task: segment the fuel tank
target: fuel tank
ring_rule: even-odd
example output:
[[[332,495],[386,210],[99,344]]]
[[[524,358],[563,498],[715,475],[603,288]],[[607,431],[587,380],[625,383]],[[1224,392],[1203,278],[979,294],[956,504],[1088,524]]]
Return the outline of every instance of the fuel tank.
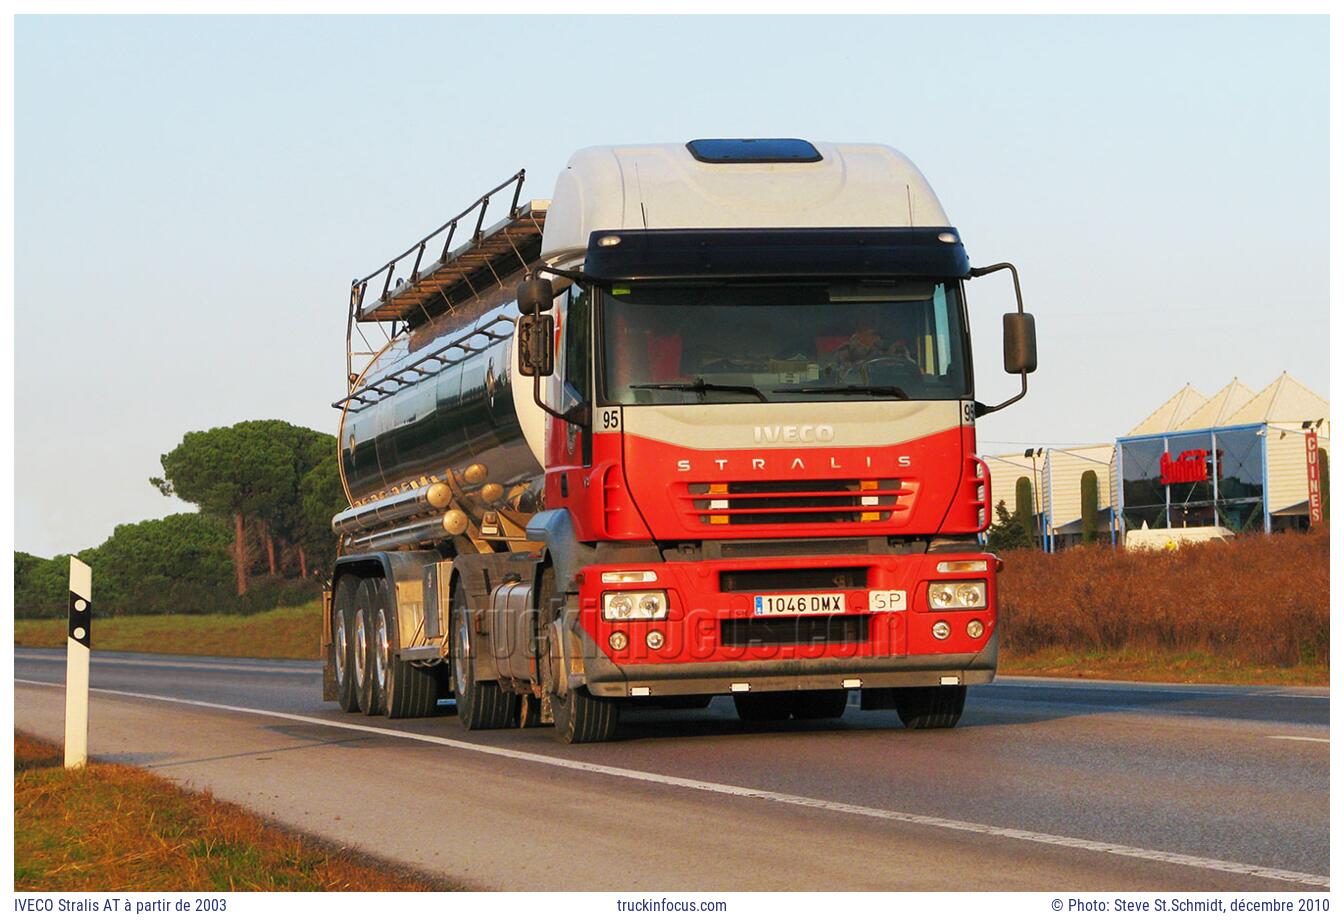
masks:
[[[484,482],[497,483],[513,495],[533,490],[512,488],[534,482],[540,491],[540,434],[530,417],[538,412],[532,400],[530,379],[518,376],[514,359],[517,307],[512,300],[502,303],[472,302],[396,337],[372,360],[352,389],[365,399],[351,399],[343,413],[339,436],[342,477],[352,506],[424,479],[443,480],[451,473],[460,477],[469,464],[485,466]]]

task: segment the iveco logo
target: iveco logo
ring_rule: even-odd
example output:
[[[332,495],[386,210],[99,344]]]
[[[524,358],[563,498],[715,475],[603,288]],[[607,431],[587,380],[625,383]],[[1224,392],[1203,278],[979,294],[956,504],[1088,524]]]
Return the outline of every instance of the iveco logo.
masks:
[[[801,443],[828,442],[834,440],[834,431],[832,426],[827,424],[817,425],[804,424],[806,425],[788,425],[754,426],[755,443]]]

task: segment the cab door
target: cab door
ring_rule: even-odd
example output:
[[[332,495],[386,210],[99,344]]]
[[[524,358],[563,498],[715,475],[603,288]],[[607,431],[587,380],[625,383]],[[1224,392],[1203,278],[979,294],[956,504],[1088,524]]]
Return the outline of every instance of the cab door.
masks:
[[[592,294],[575,285],[568,290],[564,305],[558,312],[558,340],[556,371],[559,387],[557,409],[563,413],[577,406],[592,405]],[[583,514],[580,509],[588,503],[588,492],[594,491],[590,476],[593,459],[592,427],[550,416],[548,420],[547,456],[547,507],[570,507],[581,530]]]

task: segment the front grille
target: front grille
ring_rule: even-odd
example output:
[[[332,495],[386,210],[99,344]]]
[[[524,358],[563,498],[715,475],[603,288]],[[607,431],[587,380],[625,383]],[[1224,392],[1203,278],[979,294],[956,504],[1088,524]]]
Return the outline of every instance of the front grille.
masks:
[[[734,647],[815,645],[855,643],[865,642],[868,637],[868,615],[850,616],[762,617],[747,619],[731,619],[721,621],[721,645]]]
[[[745,481],[718,483],[692,483],[687,485],[684,499],[701,524],[724,525],[814,524],[821,523],[871,523],[889,520],[894,513],[909,509],[899,500],[914,493],[900,481],[889,480],[805,480]]]
[[[828,590],[866,587],[868,570],[864,567],[832,567],[826,568],[748,570],[742,571],[727,570],[720,573],[720,590],[724,593],[790,590]]]

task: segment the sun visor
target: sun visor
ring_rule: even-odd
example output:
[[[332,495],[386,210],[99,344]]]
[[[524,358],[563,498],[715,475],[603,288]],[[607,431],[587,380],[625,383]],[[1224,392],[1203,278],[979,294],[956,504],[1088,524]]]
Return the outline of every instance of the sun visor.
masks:
[[[935,228],[866,228],[602,230],[591,233],[583,272],[601,281],[699,279],[836,277],[871,278],[967,278],[971,265],[955,228]]]

